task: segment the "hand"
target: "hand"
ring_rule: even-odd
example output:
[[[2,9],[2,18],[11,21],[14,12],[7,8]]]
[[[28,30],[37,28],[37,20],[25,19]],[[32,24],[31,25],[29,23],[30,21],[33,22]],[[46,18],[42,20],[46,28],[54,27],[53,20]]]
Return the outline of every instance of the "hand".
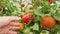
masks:
[[[20,29],[19,25],[20,24],[15,21],[17,21],[21,18],[17,17],[10,16],[12,17],[9,16],[7,17],[0,17],[0,34],[16,34],[18,33],[11,30],[15,30]]]

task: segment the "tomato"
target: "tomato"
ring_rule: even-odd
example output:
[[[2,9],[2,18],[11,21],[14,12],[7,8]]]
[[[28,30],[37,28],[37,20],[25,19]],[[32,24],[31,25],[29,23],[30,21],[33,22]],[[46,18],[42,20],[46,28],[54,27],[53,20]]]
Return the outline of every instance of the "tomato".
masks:
[[[46,0],[51,4],[52,2],[52,0]]]
[[[20,15],[21,18],[26,14],[22,12]]]
[[[24,24],[22,23],[21,22],[19,28],[20,26],[20,30],[24,30]]]
[[[2,10],[2,6],[0,6],[0,12]]]
[[[25,5],[25,3],[21,3],[21,7],[24,7]]]
[[[56,23],[56,20],[51,16],[44,16],[41,21],[41,25],[46,28],[49,28],[50,29],[54,27]]]
[[[29,9],[31,9],[31,10],[35,8],[31,5],[29,5]]]
[[[22,17],[22,21],[27,24],[30,20],[30,19],[34,20],[33,16],[29,13],[27,14],[26,15]]]

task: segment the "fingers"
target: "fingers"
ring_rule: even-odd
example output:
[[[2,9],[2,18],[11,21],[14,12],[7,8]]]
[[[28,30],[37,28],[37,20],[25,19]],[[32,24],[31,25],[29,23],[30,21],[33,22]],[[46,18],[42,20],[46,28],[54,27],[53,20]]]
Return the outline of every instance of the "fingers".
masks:
[[[17,32],[11,31],[6,31],[8,30],[0,32],[0,34],[17,34]]]
[[[19,30],[21,28],[19,27],[10,27],[9,30]]]
[[[9,31],[8,34],[17,34],[17,32],[11,31]]]
[[[0,29],[3,25],[4,26],[12,22],[13,22],[17,21],[21,19],[20,17],[13,16],[9,16],[7,17],[0,17]]]
[[[20,26],[20,23],[11,22],[10,25],[11,26]]]
[[[11,22],[10,25],[10,30],[17,30],[21,28],[19,26],[21,25],[19,23]]]
[[[22,19],[19,17],[14,16],[15,17],[11,16],[13,17],[10,17],[10,21],[16,21]]]
[[[11,16],[12,17],[8,16],[10,17],[3,17],[2,21],[1,19],[2,23],[6,24],[8,25],[3,27],[4,30],[0,33],[5,34],[4,32],[8,31],[6,30],[5,29],[5,28],[9,30],[16,30],[20,29],[19,24],[20,23],[10,22],[12,21],[16,21],[21,19],[19,17]],[[14,32],[10,31],[9,34],[17,34],[17,32]],[[3,19],[4,19],[4,20],[3,21]],[[4,22],[5,22],[6,23],[4,23]],[[10,25],[9,26],[9,24],[10,24]]]
[[[7,28],[5,28],[1,30],[0,33],[1,34],[8,34],[6,33],[10,30]]]

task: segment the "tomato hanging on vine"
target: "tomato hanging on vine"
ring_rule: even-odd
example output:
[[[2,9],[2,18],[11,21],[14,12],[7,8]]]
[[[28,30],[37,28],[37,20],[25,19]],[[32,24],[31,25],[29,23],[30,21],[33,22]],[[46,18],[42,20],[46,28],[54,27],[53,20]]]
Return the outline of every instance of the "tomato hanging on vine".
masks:
[[[29,19],[34,20],[33,16],[29,13],[27,14],[26,15],[22,17],[22,21],[25,23],[29,23],[28,22],[31,20]]]
[[[52,28],[56,25],[56,20],[51,16],[44,16],[41,21],[41,24],[43,27],[51,29]]]

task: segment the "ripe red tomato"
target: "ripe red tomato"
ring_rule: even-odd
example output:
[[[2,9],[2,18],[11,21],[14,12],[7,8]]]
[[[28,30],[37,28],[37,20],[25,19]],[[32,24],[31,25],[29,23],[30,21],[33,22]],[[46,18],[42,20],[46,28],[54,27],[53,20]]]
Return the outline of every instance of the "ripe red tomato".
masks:
[[[27,23],[31,20],[30,19],[34,20],[33,16],[29,13],[28,14],[22,17],[22,21],[25,23]]]
[[[51,4],[52,2],[52,0],[46,0]]]
[[[41,25],[46,28],[49,28],[50,29],[54,27],[56,23],[56,20],[51,16],[44,16],[41,21]]]

